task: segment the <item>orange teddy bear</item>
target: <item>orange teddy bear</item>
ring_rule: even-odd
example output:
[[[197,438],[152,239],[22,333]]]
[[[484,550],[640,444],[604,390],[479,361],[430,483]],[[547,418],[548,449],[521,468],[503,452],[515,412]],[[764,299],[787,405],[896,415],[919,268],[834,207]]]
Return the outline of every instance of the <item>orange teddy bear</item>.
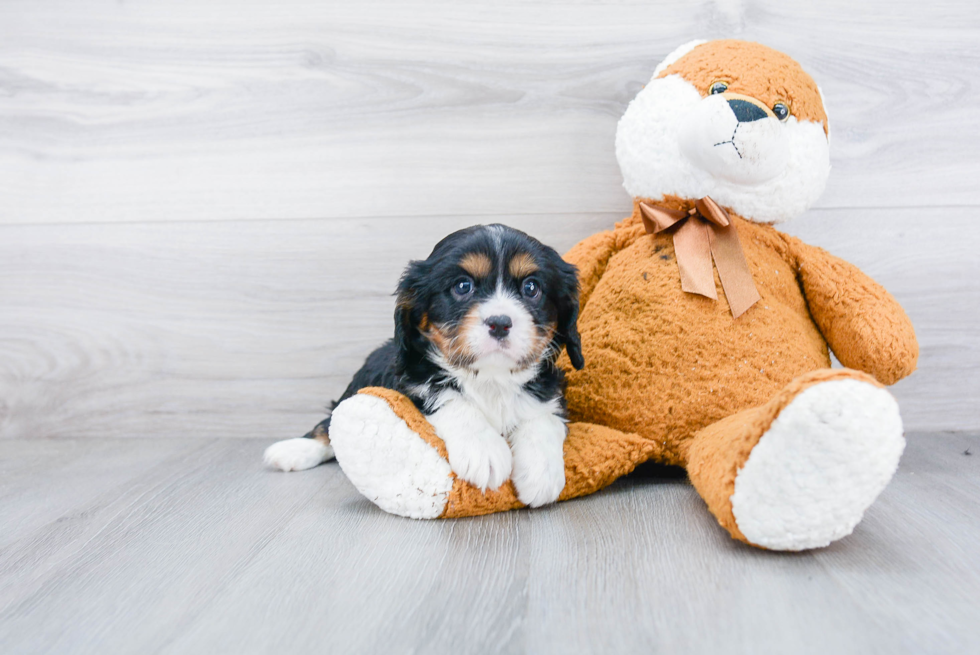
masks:
[[[564,258],[579,268],[581,295],[579,326],[586,366],[577,372],[563,358],[571,422],[565,446],[566,484],[559,500],[594,493],[646,460],[683,466],[710,510],[732,537],[768,549],[797,550],[824,546],[850,533],[893,475],[905,444],[897,403],[884,388],[914,371],[919,350],[910,320],[891,295],[856,267],[774,229],[771,224],[798,216],[820,196],[829,173],[829,125],[821,94],[813,79],[790,57],[756,43],[723,40],[685,44],[669,56],[626,110],[617,131],[616,152],[635,209],[630,217],[576,245]],[[456,478],[448,465],[445,448],[425,419],[404,396],[375,387],[340,404],[333,413],[330,439],[343,470],[363,494],[387,511],[417,518],[457,517],[521,508],[511,483],[485,493]],[[847,368],[831,369],[828,346]]]

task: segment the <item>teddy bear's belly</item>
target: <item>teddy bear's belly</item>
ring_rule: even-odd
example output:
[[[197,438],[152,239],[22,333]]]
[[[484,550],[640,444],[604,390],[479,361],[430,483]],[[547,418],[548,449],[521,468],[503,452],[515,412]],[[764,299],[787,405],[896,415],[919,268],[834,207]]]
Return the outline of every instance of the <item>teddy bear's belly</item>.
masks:
[[[650,438],[666,445],[664,461],[675,460],[676,446],[703,427],[743,409],[763,404],[795,377],[807,371],[830,365],[826,343],[813,323],[792,269],[778,254],[758,243],[742,243],[762,300],[734,321],[716,276],[718,301],[683,292],[670,238],[644,237],[614,256],[580,315],[579,325],[586,365],[582,371],[568,371],[567,395],[571,420],[597,423]]]

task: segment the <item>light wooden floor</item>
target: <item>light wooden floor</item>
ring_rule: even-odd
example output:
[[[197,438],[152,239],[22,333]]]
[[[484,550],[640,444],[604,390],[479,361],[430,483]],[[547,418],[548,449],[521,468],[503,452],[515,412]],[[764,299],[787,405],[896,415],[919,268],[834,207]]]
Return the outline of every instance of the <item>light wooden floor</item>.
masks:
[[[96,653],[515,653],[980,653],[980,436],[923,433],[912,435],[898,474],[852,535],[824,550],[799,554],[769,553],[733,542],[715,523],[685,479],[635,476],[593,496],[544,509],[454,521],[417,522],[384,514],[356,492],[334,463],[296,475],[264,471],[256,465],[266,441],[239,439],[72,439],[0,440],[0,653]]]
[[[980,653],[980,228],[980,11],[975,0],[713,0],[457,2],[453,0],[195,0],[5,0],[0,3],[0,653],[447,652]],[[683,479],[634,477],[596,496],[550,508],[455,522],[417,523],[384,515],[356,494],[334,464],[293,476],[262,471],[259,454],[271,440],[303,434],[341,391],[368,351],[391,333],[392,291],[402,267],[450,231],[475,223],[508,222],[563,250],[629,213],[612,145],[617,119],[665,54],[692,38],[761,40],[798,58],[822,86],[831,114],[833,175],[818,206],[783,228],[864,268],[904,304],[921,340],[920,371],[892,388],[911,435],[899,473],[854,535],[824,550],[798,555],[764,553],[730,542]]]

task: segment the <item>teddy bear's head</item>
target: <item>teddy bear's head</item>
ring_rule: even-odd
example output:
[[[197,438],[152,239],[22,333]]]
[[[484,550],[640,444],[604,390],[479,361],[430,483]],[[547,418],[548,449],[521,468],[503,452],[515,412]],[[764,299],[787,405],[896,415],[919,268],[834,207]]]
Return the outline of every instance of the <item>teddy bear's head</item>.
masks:
[[[708,196],[745,218],[766,223],[784,221],[805,211],[822,194],[829,172],[829,126],[819,87],[797,62],[782,53],[756,43],[735,40],[695,41],[676,49],[656,69],[650,82],[636,96],[617,125],[616,150],[626,190],[634,197],[659,201],[671,195],[689,200]]]

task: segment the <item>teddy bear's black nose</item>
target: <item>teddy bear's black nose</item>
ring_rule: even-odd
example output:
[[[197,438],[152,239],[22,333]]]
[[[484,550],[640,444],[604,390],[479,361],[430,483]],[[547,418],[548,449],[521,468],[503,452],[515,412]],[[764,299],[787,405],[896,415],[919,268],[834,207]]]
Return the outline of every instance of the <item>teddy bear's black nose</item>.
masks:
[[[740,122],[750,122],[762,119],[767,117],[767,113],[761,108],[753,103],[740,99],[735,98],[727,101],[736,118]]]

